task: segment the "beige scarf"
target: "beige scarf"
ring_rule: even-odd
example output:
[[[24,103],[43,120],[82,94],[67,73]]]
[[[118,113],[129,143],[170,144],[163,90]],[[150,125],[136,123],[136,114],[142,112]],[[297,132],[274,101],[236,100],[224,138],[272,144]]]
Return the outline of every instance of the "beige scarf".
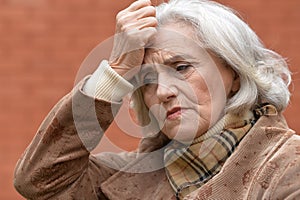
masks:
[[[224,163],[233,152],[241,140],[255,123],[259,116],[272,112],[277,112],[275,107],[271,105],[265,105],[254,110],[254,115],[250,111],[241,117],[234,116],[236,115],[227,114],[206,133],[198,138],[196,138],[190,146],[184,146],[176,142],[166,148],[164,156],[165,168],[168,179],[173,189],[176,193],[176,197],[179,199],[190,193],[200,187],[220,171]]]

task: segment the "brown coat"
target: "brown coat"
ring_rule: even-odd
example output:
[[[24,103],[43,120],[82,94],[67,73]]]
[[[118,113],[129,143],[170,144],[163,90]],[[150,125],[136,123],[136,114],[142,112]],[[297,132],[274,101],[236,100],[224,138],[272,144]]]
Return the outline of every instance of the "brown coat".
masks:
[[[100,138],[99,124],[104,132],[113,119],[111,105],[117,109],[121,105],[96,100],[96,102],[82,93],[78,88],[82,87],[82,82],[74,91],[62,99],[53,109],[42,124],[35,137],[18,162],[15,172],[15,188],[25,197],[29,199],[102,199],[121,200],[126,199],[134,200],[143,199],[147,200],[152,199],[156,200],[163,199],[175,199],[174,193],[169,184],[163,168],[151,172],[151,167],[162,162],[162,151],[136,158],[133,154],[109,154],[91,155],[87,149],[91,149],[97,145]],[[243,199],[300,199],[300,137],[288,128],[283,117],[279,116],[262,116],[241,142],[236,150],[225,163],[221,171],[203,186],[189,195],[184,199],[222,199],[226,200]],[[144,139],[140,147],[146,149],[150,142]],[[142,173],[134,173],[147,167],[150,172]],[[84,133],[79,134],[76,130],[83,130]],[[93,114],[96,109],[97,116]],[[97,117],[98,121],[92,120]]]

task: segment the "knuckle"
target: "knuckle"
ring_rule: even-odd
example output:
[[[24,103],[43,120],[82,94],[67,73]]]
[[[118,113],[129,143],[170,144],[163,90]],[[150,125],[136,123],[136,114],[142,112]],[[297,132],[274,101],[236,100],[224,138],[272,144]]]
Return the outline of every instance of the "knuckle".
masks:
[[[126,11],[123,10],[119,12],[116,16],[116,21],[118,21],[123,18],[125,13],[124,12]]]
[[[126,17],[121,17],[123,18],[119,18],[116,22],[117,26],[121,27],[126,26],[126,25],[128,22],[127,23],[128,19],[127,21]]]
[[[133,25],[124,25],[121,27],[121,31],[125,33],[125,35],[129,35],[128,36],[136,30],[131,26]]]
[[[127,32],[128,31],[128,27],[126,26],[120,26],[121,33],[122,32]]]
[[[119,23],[118,21],[116,24],[117,29],[121,31],[122,31],[123,27],[123,24]]]
[[[115,22],[119,25],[123,25],[124,23],[124,18],[120,18]]]
[[[118,21],[121,17],[122,13],[121,12],[123,11],[120,11],[116,16],[116,20]]]

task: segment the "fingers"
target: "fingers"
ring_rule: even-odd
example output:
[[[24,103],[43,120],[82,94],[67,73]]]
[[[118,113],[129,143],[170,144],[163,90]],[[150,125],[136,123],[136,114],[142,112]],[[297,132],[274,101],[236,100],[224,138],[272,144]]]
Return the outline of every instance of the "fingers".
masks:
[[[131,13],[138,19],[146,17],[155,17],[156,13],[156,9],[152,6],[148,6],[144,7],[134,12]]]
[[[124,12],[120,14],[119,13],[117,17],[116,32],[118,33],[125,32],[133,30],[140,30],[144,28],[151,27],[156,27],[157,25],[157,20],[155,16],[155,8],[152,6],[145,6],[147,7],[140,8],[140,9],[133,12]]]
[[[157,32],[156,27],[157,26],[156,11],[154,7],[151,4],[150,0],[139,0],[132,3],[129,7],[122,11],[117,14],[116,21],[116,34],[114,38],[114,44],[113,49],[111,55],[110,62],[111,66],[117,66],[122,68],[126,71],[127,70],[141,65],[143,61],[144,55],[144,49],[147,44],[156,33]],[[120,74],[124,72],[119,70]]]
[[[133,29],[129,31],[118,34],[119,39],[123,39],[123,41],[127,41],[122,43],[123,47],[127,47],[125,48],[126,50],[127,51],[131,51],[135,49],[137,49],[144,48],[144,47],[151,39],[157,33],[157,29],[154,27],[147,27],[140,30],[134,29]],[[123,45],[126,43],[126,45],[125,46]],[[121,44],[120,42],[117,44]]]
[[[155,28],[157,25],[157,19],[154,17],[146,17],[148,18],[143,18],[139,20],[138,20],[137,24],[137,28],[140,30],[145,28],[149,28],[151,27]]]
[[[132,12],[128,12],[124,10],[118,13],[116,17],[116,19],[117,23],[124,24],[131,22],[129,21],[133,21],[146,17],[151,17],[149,16],[155,17],[156,11],[156,9],[152,6],[147,6]]]
[[[122,27],[121,31],[123,32],[127,32],[133,30],[141,30],[141,29],[153,27],[154,29],[157,25],[157,21],[155,17],[146,17],[148,18],[143,18],[131,23],[127,25]]]
[[[149,0],[138,0],[134,2],[126,9],[124,10],[131,11],[129,12],[135,11],[141,8],[146,6],[150,6],[151,5],[151,1]]]

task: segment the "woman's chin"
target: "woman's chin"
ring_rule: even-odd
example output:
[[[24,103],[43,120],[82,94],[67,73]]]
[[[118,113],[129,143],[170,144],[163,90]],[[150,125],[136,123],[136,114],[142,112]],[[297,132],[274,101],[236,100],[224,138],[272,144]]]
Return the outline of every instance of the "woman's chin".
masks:
[[[173,140],[175,140],[182,143],[189,144],[196,138],[200,135],[201,135],[198,130],[198,126],[185,126],[181,125],[180,127],[169,127],[163,128],[162,132],[170,139]]]

